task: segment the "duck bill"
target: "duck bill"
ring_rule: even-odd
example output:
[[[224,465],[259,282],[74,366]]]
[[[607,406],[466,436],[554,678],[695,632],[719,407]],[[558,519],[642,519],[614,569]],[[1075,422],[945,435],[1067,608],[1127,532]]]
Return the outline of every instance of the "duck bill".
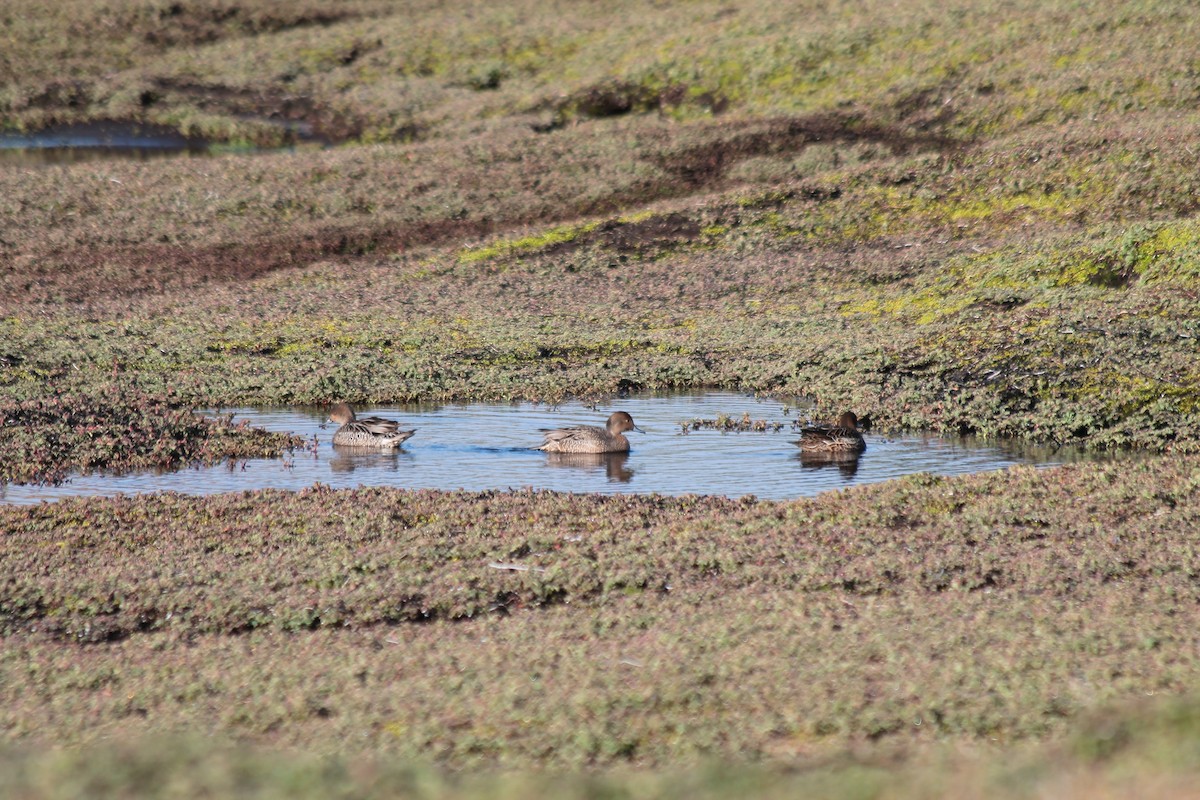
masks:
[[[640,433],[645,434],[645,431],[635,425],[631,430]]]

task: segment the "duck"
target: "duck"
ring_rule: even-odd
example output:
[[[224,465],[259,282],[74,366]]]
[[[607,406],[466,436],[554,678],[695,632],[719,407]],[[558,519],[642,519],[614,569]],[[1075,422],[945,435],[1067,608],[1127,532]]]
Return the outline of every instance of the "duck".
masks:
[[[627,412],[618,411],[609,416],[605,427],[586,425],[557,429],[542,429],[544,443],[535,449],[551,453],[588,453],[595,454],[629,452],[630,445],[623,433],[627,431],[645,432],[636,426],[632,418]]]
[[[339,446],[388,450],[397,448],[415,433],[415,429],[411,430],[400,430],[398,422],[374,416],[358,418],[352,408],[346,403],[339,403],[330,410],[328,421],[341,424],[332,437],[332,445]]]
[[[858,428],[858,417],[852,412],[848,411],[843,413],[833,425],[817,425],[801,428],[801,439],[795,442],[805,453],[860,453],[866,449],[866,444]]]

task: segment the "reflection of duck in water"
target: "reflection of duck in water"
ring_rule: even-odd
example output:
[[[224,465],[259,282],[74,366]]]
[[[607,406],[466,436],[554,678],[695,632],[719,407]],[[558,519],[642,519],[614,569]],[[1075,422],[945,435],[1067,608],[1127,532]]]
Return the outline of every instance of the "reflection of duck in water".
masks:
[[[347,403],[338,403],[330,412],[328,421],[337,423],[341,425],[334,434],[332,440],[333,445],[337,446],[383,450],[395,449],[414,434],[416,430],[399,430],[399,424],[395,421],[372,416],[359,419]]]
[[[607,479],[611,482],[627,483],[634,477],[634,470],[627,468],[626,463],[629,457],[627,452],[599,453],[580,453],[550,452],[547,458],[547,463],[554,466],[581,469],[591,469],[604,467]]]
[[[614,413],[608,418],[605,429],[595,426],[581,426],[559,429],[543,429],[543,444],[536,449],[551,453],[595,454],[628,452],[630,443],[622,434],[626,431],[644,432],[635,425],[630,415],[622,410]]]
[[[859,464],[859,452],[807,452],[802,450],[798,455],[802,467],[806,469],[821,469],[827,467],[836,466],[842,477],[848,480],[854,478],[857,473]]]
[[[866,449],[866,444],[858,428],[858,419],[854,413],[847,411],[841,415],[835,425],[818,425],[801,428],[801,438],[794,443],[800,447],[802,452],[811,454],[824,453],[852,454],[857,455]]]
[[[388,450],[359,448],[339,447],[329,462],[330,470],[334,473],[351,473],[357,469],[381,471],[398,471],[400,454],[406,452],[397,447]]]

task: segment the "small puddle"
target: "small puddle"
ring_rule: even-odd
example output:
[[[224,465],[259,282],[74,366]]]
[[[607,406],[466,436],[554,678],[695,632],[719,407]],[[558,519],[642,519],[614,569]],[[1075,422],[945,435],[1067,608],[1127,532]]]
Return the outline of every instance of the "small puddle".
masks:
[[[184,136],[177,131],[163,126],[147,126],[113,122],[94,122],[62,125],[30,133],[0,133],[0,163],[34,165],[65,164],[113,158],[146,159],[164,156],[185,155],[201,155],[208,152],[208,143],[201,139]]]
[[[793,443],[799,436],[789,427],[797,412],[785,415],[782,403],[728,392],[693,395],[647,396],[618,400],[591,408],[576,402],[553,407],[524,404],[415,405],[363,408],[358,411],[397,419],[418,431],[397,453],[338,452],[329,443],[336,426],[320,427],[325,417],[321,409],[236,409],[233,416],[263,428],[317,438],[317,448],[274,459],[254,459],[172,472],[79,475],[58,486],[0,485],[0,502],[26,504],[77,496],[106,496],[163,491],[204,494],[269,488],[297,490],[319,483],[337,488],[364,486],[480,490],[530,487],[572,492],[749,495],[780,500],[813,495],[823,491],[884,481],[919,472],[951,475],[1001,469],[1018,464],[1054,465],[1082,458],[1078,453],[1046,448],[1021,448],[927,435],[881,436],[867,433],[867,450],[859,459],[841,463],[808,459]],[[601,423],[615,409],[627,410],[646,434],[627,433],[633,447],[629,455],[564,457],[529,449],[541,443],[539,429]],[[681,422],[695,418],[714,419],[721,414],[740,419],[745,412],[755,419],[788,423],[782,431],[725,433],[707,428],[681,434]]]

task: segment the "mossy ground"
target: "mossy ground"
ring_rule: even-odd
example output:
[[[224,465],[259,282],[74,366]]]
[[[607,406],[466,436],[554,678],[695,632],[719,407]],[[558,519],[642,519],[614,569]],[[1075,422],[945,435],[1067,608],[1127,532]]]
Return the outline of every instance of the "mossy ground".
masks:
[[[90,746],[104,736],[196,728],[262,744],[503,768],[757,760],[810,767],[831,753],[901,754],[874,769],[903,771],[924,747],[1063,742],[1085,717],[1144,693],[1179,695],[1195,684],[1195,472],[1200,426],[1196,23],[1189,3],[959,2],[945,8],[837,2],[774,10],[754,4],[479,4],[447,10],[437,3],[105,2],[18,3],[0,13],[0,125],[15,130],[90,119],[135,119],[226,142],[283,143],[298,122],[339,147],[147,162],[112,161],[36,169],[0,164],[0,480],[52,479],[69,470],[162,466],[277,450],[290,442],[195,419],[190,409],[231,404],[559,398],[706,386],[810,396],[823,409],[852,408],[882,428],[920,428],[1147,452],[1140,461],[871,488],[809,503],[360,492],[75,502],[2,512],[7,739]],[[547,556],[547,573],[492,574],[479,561]],[[178,685],[176,668],[209,677]]]
[[[464,769],[667,769],[680,764],[766,762],[822,772],[830,763],[903,764],[950,744],[992,753],[1092,735],[1097,765],[1128,748],[1147,748],[1140,723],[1118,709],[1133,698],[1187,696],[1196,673],[1197,469],[1194,456],[938,479],[922,476],[791,503],[744,500],[494,492],[476,494],[371,490],[64,501],[53,506],[0,510],[7,579],[3,587],[2,728],[14,742],[92,747],[99,741],[203,731],[222,739],[355,759],[365,754]],[[1192,754],[1172,768],[1187,774],[1200,766]],[[1084,720],[1103,711],[1114,716],[1096,730]],[[1104,738],[1112,724],[1137,740]]]

